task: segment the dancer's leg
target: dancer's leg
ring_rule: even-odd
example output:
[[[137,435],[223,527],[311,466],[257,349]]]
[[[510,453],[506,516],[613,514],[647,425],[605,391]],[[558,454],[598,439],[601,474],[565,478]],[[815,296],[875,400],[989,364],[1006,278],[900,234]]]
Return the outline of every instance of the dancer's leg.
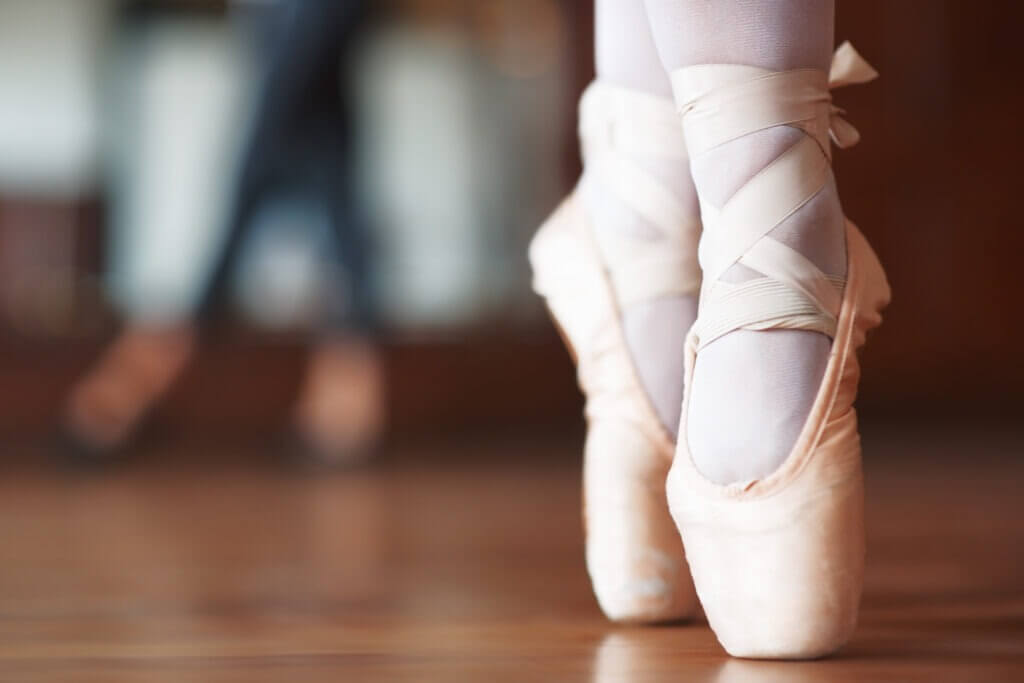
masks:
[[[694,463],[705,476],[720,483],[758,479],[774,471],[789,453],[809,413],[829,356],[830,338],[817,332],[788,330],[754,331],[738,330],[716,340],[701,351],[694,370],[688,424],[688,439]],[[834,4],[831,0],[646,0],[660,56],[667,71],[698,64],[742,64],[778,71],[809,67],[827,72],[832,48]],[[800,129],[780,125],[749,134],[692,158],[692,171],[702,206],[722,207],[734,193],[785,151],[806,136]],[[823,189],[780,224],[770,235],[804,255],[827,275],[845,275],[844,222],[834,182],[831,177]],[[758,274],[737,263],[722,276],[728,282],[744,282]],[[707,257],[702,244],[702,266]]]
[[[665,427],[674,435],[678,426],[683,384],[682,347],[685,336],[696,316],[696,295],[662,297],[629,305],[622,311],[625,336],[641,381]],[[667,99],[671,98],[671,87],[656,50],[643,3],[632,0],[595,0],[595,61],[598,81]],[[603,184],[597,174],[585,169],[579,191],[594,220],[599,247],[611,251],[624,238],[667,243],[665,234],[625,204]],[[632,160],[672,192],[690,215],[697,215],[696,195],[686,160],[633,155]]]

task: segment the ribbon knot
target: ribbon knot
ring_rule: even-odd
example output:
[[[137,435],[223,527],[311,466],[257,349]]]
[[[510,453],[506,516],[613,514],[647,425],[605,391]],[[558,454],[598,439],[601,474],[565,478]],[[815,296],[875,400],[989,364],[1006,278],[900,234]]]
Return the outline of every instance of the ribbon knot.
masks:
[[[849,41],[844,41],[835,51],[831,64],[829,76],[829,89],[833,90],[841,87],[869,82],[878,77],[878,73],[853,47]],[[843,149],[856,145],[861,136],[854,126],[843,118],[844,110],[834,105],[830,105],[829,130],[831,139],[839,148]]]

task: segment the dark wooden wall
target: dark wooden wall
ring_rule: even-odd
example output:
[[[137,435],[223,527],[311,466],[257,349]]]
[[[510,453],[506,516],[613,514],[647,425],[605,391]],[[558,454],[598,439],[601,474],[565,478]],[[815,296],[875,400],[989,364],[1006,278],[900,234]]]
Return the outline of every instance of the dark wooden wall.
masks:
[[[1016,356],[1024,329],[1021,318],[1023,287],[1019,262],[1024,242],[1020,212],[1022,136],[1020,118],[1024,103],[1023,58],[1020,48],[1024,4],[1006,1],[862,0],[839,3],[837,39],[850,39],[882,74],[876,83],[839,92],[838,100],[864,135],[860,146],[837,154],[837,166],[845,209],[871,239],[888,269],[895,296],[885,326],[877,332],[866,352],[865,397],[902,401],[969,404],[983,410],[1016,405],[1024,395],[1024,363]]]
[[[1024,364],[1016,356],[1024,331],[1022,319],[1024,232],[1018,208],[1022,194],[1021,179],[1024,56],[1020,49],[1024,4],[1002,0],[845,0],[838,8],[837,40],[850,39],[882,75],[876,83],[840,90],[836,98],[863,135],[861,145],[835,154],[845,210],[870,238],[888,269],[895,295],[885,323],[866,347],[861,402],[866,411],[898,418],[926,415],[997,414],[1018,419],[1024,400]],[[430,344],[403,343],[389,347],[395,425],[401,430],[445,430],[507,426],[579,424],[580,404],[568,359],[545,323],[540,328],[467,332]],[[222,425],[230,430],[273,423],[273,414],[283,419],[301,367],[297,347],[249,343],[216,347],[200,360],[160,416],[175,431]],[[0,433],[38,432],[52,417],[67,385],[96,351],[96,342],[63,345],[9,344],[0,340]],[[592,10],[590,1],[567,2],[567,49],[572,55],[575,85],[565,96],[573,102],[592,75]],[[565,181],[567,189],[579,171],[573,119],[557,123],[565,130]],[[246,382],[246,375],[230,370],[247,358],[261,366],[263,380]]]

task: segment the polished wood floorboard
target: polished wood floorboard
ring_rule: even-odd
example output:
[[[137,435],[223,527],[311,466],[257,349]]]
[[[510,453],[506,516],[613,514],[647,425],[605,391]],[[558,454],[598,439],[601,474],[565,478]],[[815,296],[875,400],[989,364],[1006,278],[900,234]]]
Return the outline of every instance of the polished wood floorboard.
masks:
[[[36,463],[3,465],[0,492],[0,681],[545,681],[602,683],[640,681],[1024,681],[1024,435],[1003,428],[944,428],[867,429],[869,565],[861,623],[851,643],[837,657],[808,663],[764,663],[728,659],[704,623],[648,628],[615,626],[603,620],[590,594],[583,563],[575,447],[567,441],[542,444],[488,440],[400,448],[365,470],[325,474],[298,470],[243,452],[222,458],[224,449],[151,448],[133,463],[101,475],[60,472]]]

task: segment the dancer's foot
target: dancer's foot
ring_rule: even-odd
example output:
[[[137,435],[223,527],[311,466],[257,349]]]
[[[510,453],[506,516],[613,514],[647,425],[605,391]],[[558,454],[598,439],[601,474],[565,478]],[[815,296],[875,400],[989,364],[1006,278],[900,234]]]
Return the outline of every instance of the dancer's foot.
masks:
[[[795,122],[770,120],[772,103],[751,105],[763,108],[756,112],[743,111],[746,104],[727,93],[731,83],[704,84],[701,79],[724,65],[736,65],[733,77],[757,79],[757,74],[807,68],[827,70],[832,47],[833,3],[828,0],[725,0],[713,3],[690,0],[646,0],[661,61],[674,76],[673,88],[678,104],[685,107],[694,87],[723,87],[714,108],[687,115],[693,177],[698,190],[705,232],[700,249],[705,282],[700,315],[707,320],[708,291],[755,287],[759,279],[771,275],[752,265],[738,241],[753,244],[753,231],[773,204],[756,205],[765,190],[759,183],[807,138]],[[697,466],[707,478],[721,484],[758,479],[775,470],[789,453],[807,417],[831,349],[828,330],[810,325],[742,324],[712,338],[705,334],[694,373],[687,378],[693,391],[688,437]],[[834,185],[830,179],[799,200],[804,203],[783,207],[792,213],[773,216],[766,244],[789,248],[815,271],[840,282],[845,274],[846,260],[842,211]],[[696,125],[723,134],[713,145],[703,147],[693,136]],[[816,136],[827,141],[827,120],[810,122]],[[763,117],[745,129],[736,128],[737,119]]]
[[[778,71],[728,64],[688,66],[673,74],[696,176],[718,167],[719,177],[739,178],[717,204],[709,187],[700,185],[705,231],[700,250],[705,279],[699,318],[686,342],[687,373],[694,381],[686,388],[678,449],[668,481],[668,498],[686,548],[697,590],[712,628],[729,653],[745,657],[800,658],[820,656],[838,648],[852,633],[860,598],[864,551],[860,447],[853,404],[859,375],[856,353],[868,330],[878,325],[890,295],[882,268],[860,232],[840,216],[830,165],[830,135],[843,147],[856,141],[856,133],[831,106],[828,87],[869,80],[876,74],[847,44],[837,51],[832,76],[814,68]],[[715,434],[726,423],[739,437]],[[846,265],[835,267],[840,247]],[[722,376],[729,376],[737,384],[727,388]]]
[[[688,441],[695,464],[708,479],[721,484],[757,480],[776,470],[788,456],[810,412],[829,357],[834,321],[823,318],[803,324],[753,320],[732,329],[711,331],[702,338],[700,355],[690,379],[692,392],[688,420]],[[735,296],[745,288],[774,286],[764,269],[758,270],[754,251],[730,266],[726,260],[736,256],[726,243],[740,230],[754,226],[730,223],[730,206],[757,205],[750,197],[766,192],[756,188],[769,166],[794,153],[804,134],[796,129],[782,126],[756,132],[725,144],[694,160],[694,174],[704,201],[708,242],[702,247],[709,276],[704,307],[710,308],[716,297]],[[805,259],[808,268],[831,289],[840,286],[846,274],[845,223],[832,177],[814,194],[773,227],[761,243],[764,253],[786,249],[785,259]],[[711,321],[714,311],[708,309],[706,319]],[[717,262],[718,253],[729,254]],[[801,313],[813,316],[813,309]],[[836,299],[838,292],[826,293]]]

